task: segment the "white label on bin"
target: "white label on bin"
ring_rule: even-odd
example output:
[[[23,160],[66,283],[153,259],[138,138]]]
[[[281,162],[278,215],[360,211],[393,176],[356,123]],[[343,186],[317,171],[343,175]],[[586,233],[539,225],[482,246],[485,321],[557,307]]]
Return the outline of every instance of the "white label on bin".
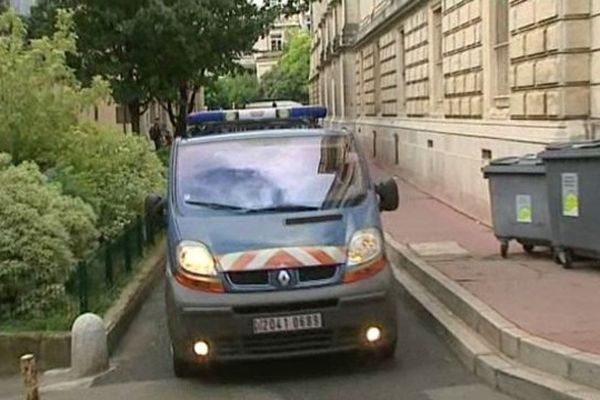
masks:
[[[563,173],[561,177],[562,179],[562,212],[563,216],[568,217],[579,217],[579,197],[578,178],[578,174],[574,173]]]
[[[517,195],[516,200],[517,222],[522,223],[533,223],[532,216],[532,199],[530,195]]]

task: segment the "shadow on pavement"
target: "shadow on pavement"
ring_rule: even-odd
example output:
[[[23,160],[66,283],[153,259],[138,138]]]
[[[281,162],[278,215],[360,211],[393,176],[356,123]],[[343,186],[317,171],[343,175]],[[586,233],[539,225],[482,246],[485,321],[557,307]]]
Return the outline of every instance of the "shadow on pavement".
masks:
[[[214,365],[200,370],[191,380],[199,379],[206,383],[224,383],[243,384],[248,383],[263,384],[283,383],[287,381],[298,381],[299,377],[305,380],[329,379],[336,376],[367,375],[377,375],[383,372],[398,370],[402,365],[399,359],[381,361],[367,355],[342,354],[312,357],[306,357],[284,360],[242,362]]]

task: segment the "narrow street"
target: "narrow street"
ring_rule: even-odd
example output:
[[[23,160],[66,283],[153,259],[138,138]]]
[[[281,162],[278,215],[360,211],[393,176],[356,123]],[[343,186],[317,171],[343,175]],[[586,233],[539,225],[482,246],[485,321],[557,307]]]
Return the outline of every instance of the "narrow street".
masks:
[[[162,288],[160,284],[155,289],[129,329],[112,361],[114,369],[96,383],[94,388],[85,391],[85,399],[92,400],[97,398],[152,399],[162,399],[177,395],[178,400],[202,398],[214,399],[345,399],[457,400],[462,399],[495,400],[508,400],[505,396],[491,390],[463,368],[459,362],[435,333],[407,307],[399,296],[398,316],[401,335],[395,360],[379,365],[357,357],[349,356],[325,357],[273,362],[236,364],[225,366],[195,379],[177,380],[171,370]],[[60,399],[83,398],[84,394],[80,392],[58,393]]]

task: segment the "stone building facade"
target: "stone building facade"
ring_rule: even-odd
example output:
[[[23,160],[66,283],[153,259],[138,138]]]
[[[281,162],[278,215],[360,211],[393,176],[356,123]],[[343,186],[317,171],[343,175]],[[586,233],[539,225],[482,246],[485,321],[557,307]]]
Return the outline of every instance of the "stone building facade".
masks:
[[[487,186],[480,169],[492,158],[538,152],[549,142],[600,138],[600,0],[322,0],[312,6],[313,34],[311,77],[311,101],[326,105],[330,110],[329,123],[336,126],[344,125],[354,130],[366,151],[399,172],[416,185],[464,212],[486,222],[490,220]]]
[[[256,71],[258,81],[268,72],[275,67],[283,54],[283,50],[284,46],[289,39],[290,32],[297,30],[308,30],[310,25],[310,17],[306,12],[285,17],[281,15],[275,22],[267,34],[261,37],[255,44],[251,53],[244,56],[239,60],[240,64],[246,68]]]

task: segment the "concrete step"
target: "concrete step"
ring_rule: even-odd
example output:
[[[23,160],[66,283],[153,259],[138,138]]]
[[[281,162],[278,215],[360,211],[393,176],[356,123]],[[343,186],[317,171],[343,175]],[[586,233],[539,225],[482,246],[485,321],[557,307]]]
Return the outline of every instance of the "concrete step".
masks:
[[[438,333],[444,338],[467,368],[493,387],[508,394],[525,400],[570,399],[591,399],[600,400],[600,362],[596,362],[597,356],[591,355],[534,337],[523,331],[418,257],[409,249],[386,236],[388,256],[395,266],[393,274],[402,287],[404,297],[430,320]]]

